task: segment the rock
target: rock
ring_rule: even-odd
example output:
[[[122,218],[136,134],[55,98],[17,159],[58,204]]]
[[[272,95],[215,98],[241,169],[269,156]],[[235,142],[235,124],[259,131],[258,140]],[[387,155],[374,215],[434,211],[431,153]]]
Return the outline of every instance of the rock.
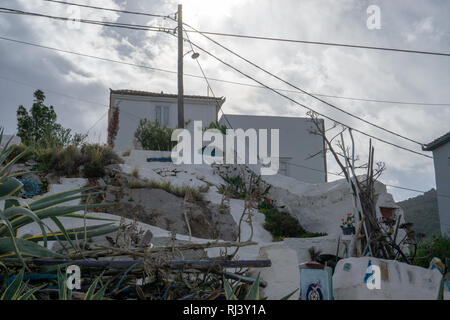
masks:
[[[46,181],[47,179],[48,184],[59,184],[60,182],[60,177],[57,175],[53,173],[48,173],[45,177]]]
[[[121,166],[118,164],[111,164],[106,166],[105,165],[105,169],[106,171],[121,172]]]
[[[370,257],[362,257],[358,258],[341,259],[336,266],[333,278],[333,289],[335,300],[437,300],[439,294],[442,275],[437,269],[427,269],[392,260],[379,259]],[[369,289],[364,280],[368,278],[370,282],[372,272],[374,279],[379,279],[379,285],[377,289],[377,280],[374,283],[375,288]],[[369,262],[372,267],[368,269]]]
[[[28,160],[24,163],[27,165],[33,167],[37,165],[38,163],[36,161],[29,159],[31,160]]]
[[[10,172],[12,174],[20,172],[24,172],[31,171],[32,169],[32,167],[22,163],[16,163],[11,167]]]
[[[96,182],[97,186],[98,186],[102,188],[105,188],[106,186],[106,185],[105,181],[101,178],[99,178],[99,180],[98,178]]]
[[[185,204],[184,198],[180,197],[162,189],[156,188],[123,188],[123,192],[118,193],[116,189],[121,187],[107,186],[106,201],[113,201],[118,200],[117,204],[111,207],[105,207],[106,211],[114,214],[139,221],[168,230],[173,230],[180,234],[187,235],[189,234],[184,214],[187,209],[189,223],[193,237],[209,239],[219,239],[231,241],[236,240],[237,229],[237,225],[230,213],[225,214],[220,213],[219,206],[208,202],[198,201],[193,203],[189,202]]]

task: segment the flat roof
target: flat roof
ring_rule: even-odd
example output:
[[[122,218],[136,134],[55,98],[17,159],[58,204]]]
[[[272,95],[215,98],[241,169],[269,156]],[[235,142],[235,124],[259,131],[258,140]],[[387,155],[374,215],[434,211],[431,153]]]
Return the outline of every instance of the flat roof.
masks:
[[[127,95],[141,96],[154,97],[175,98],[175,99],[179,96],[176,94],[170,94],[162,92],[158,93],[154,92],[141,91],[124,89],[116,90],[110,89],[110,94]],[[212,97],[197,95],[184,95],[184,98],[193,99],[197,99],[210,101],[222,103],[225,101],[225,97]]]
[[[422,148],[422,150],[427,151],[432,151],[448,142],[450,142],[450,130],[449,132],[427,144],[425,144]]]

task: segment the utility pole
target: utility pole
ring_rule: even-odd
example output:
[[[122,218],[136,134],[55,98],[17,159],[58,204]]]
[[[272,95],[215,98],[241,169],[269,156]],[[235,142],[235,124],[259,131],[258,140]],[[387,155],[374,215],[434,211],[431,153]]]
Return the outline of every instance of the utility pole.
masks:
[[[182,13],[182,4],[178,4],[178,12],[177,16],[178,22],[178,30],[177,28],[178,36],[178,128],[184,128],[184,99],[183,76],[183,36]]]

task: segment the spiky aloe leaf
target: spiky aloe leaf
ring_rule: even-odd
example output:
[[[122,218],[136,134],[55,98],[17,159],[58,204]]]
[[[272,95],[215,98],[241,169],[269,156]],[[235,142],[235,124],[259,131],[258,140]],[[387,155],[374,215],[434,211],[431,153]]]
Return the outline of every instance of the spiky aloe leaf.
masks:
[[[60,206],[52,207],[35,211],[36,215],[42,220],[47,218],[63,216],[73,213],[78,211],[107,206],[112,204],[105,204],[101,203],[99,204],[80,205],[68,206]],[[12,220],[11,224],[13,228],[18,229],[34,221],[30,217],[26,216],[19,216]],[[2,226],[0,229],[0,234],[3,234],[5,232],[5,228]]]
[[[71,290],[68,289],[67,284],[67,275],[65,274],[63,275],[59,267],[58,267],[57,271],[58,285],[58,294],[59,300],[71,300]]]
[[[107,221],[113,221],[118,222],[121,220],[106,218],[98,217],[76,213],[70,213],[72,214],[67,214],[63,216],[66,217],[76,218],[90,220]]]
[[[234,292],[227,280],[223,277],[224,288],[225,292],[225,296],[227,300],[238,300],[234,293]]]
[[[34,293],[35,293],[47,286],[47,284],[43,284],[43,285],[33,288],[21,295],[17,300],[27,300],[34,297]],[[35,297],[34,300],[36,299]]]
[[[26,268],[26,264],[20,252],[16,237],[16,234],[9,221],[4,214],[3,211],[0,211],[0,225],[5,226],[8,232],[9,232],[10,236],[10,237],[6,239],[9,240],[10,247],[10,251],[16,254],[19,259]],[[0,256],[1,258],[1,254],[0,252]]]
[[[18,238],[10,237],[4,237],[0,239],[0,258],[5,257],[16,256],[24,262],[21,256],[26,256],[42,258],[65,258],[64,256],[48,249],[33,242]]]
[[[42,222],[35,213],[23,207],[10,207],[4,211],[5,216],[7,217],[21,215],[27,216],[31,218],[32,220],[38,224],[40,228],[43,235],[44,247],[47,247],[47,240],[46,233],[44,228],[44,224]]]
[[[2,152],[0,154],[0,164],[4,163],[9,156],[14,150],[11,148],[8,149],[6,145],[4,148],[3,146],[3,150],[7,150]]]
[[[33,210],[38,210],[47,206],[44,205],[58,199],[63,199],[69,196],[82,193],[96,188],[94,187],[84,187],[86,188],[82,188],[73,190],[65,191],[48,195],[40,197],[40,198],[30,202],[29,205],[32,211]],[[44,206],[40,208],[39,207],[39,206]]]
[[[16,300],[19,296],[22,286],[23,279],[24,275],[24,268],[22,268],[18,275],[17,275],[11,283],[7,288],[0,298],[0,300]]]
[[[84,227],[71,229],[66,230],[66,234],[61,232],[49,233],[46,236],[49,241],[58,240],[82,240],[86,238],[90,238],[107,234],[117,231],[121,227],[117,226],[108,227],[112,224],[102,224],[104,225],[90,226],[86,227],[86,233]],[[37,235],[30,237],[26,238],[26,240],[36,242],[42,241],[44,235]]]
[[[1,179],[5,178],[9,169],[21,158],[29,151],[29,148],[27,148],[27,149],[18,155],[9,162],[4,166],[0,169],[0,179]]]
[[[90,286],[84,298],[84,300],[98,300],[102,298],[100,297],[99,297],[96,295],[94,293],[97,287],[97,285],[103,275],[103,273],[106,271],[103,271],[94,281]],[[102,289],[107,286],[105,286],[98,291],[102,293]],[[95,298],[97,299],[94,299]]]
[[[80,199],[82,199],[86,198],[90,196],[96,196],[105,192],[93,192],[95,193],[85,194],[80,194],[73,196],[67,196],[56,198],[52,200],[46,201],[42,203],[36,204],[29,204],[30,209],[35,210],[39,210],[51,207],[62,203]]]
[[[245,298],[245,300],[260,300],[259,288],[260,280],[260,273],[258,273],[258,275],[255,280]]]
[[[280,299],[281,300],[287,300],[300,289],[298,288],[294,290],[294,291]]]
[[[12,195],[21,189],[23,185],[18,179],[9,177],[4,179],[0,180],[0,196],[8,196]]]

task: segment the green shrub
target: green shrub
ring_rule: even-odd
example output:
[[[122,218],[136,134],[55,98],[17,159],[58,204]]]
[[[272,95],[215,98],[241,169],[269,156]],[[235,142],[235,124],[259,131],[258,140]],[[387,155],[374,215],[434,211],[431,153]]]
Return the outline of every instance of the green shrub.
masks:
[[[46,172],[53,171],[59,175],[73,176],[80,173],[80,168],[83,167],[82,173],[85,178],[95,178],[105,176],[105,167],[110,164],[123,163],[122,159],[109,147],[97,144],[84,144],[80,149],[74,145],[70,145],[66,147],[57,147],[47,148],[35,146],[31,148],[24,160],[32,159],[38,163],[35,169],[39,171]],[[20,154],[20,150],[25,150],[26,146],[21,145],[17,146],[11,146],[15,148],[10,157],[13,157],[13,154]]]
[[[439,237],[435,236],[431,240],[425,241],[419,244],[413,263],[416,265],[423,267],[428,268],[431,261],[433,257],[438,257],[445,264],[445,258],[450,257],[450,238],[447,238],[440,236]]]
[[[304,238],[324,236],[327,234],[323,233],[311,233],[306,231],[300,224],[297,219],[293,217],[288,213],[279,211],[275,208],[267,201],[263,201],[259,207],[259,211],[265,215],[265,221],[264,228],[271,233],[274,238],[274,241],[280,241],[286,238]]]
[[[110,164],[121,163],[122,161],[120,158],[111,148],[97,144],[84,144],[81,149],[82,159],[83,157],[82,165],[84,166],[83,173],[86,178],[92,178],[101,177],[105,175],[105,167]]]
[[[52,151],[50,163],[51,169],[53,169],[56,173],[64,175],[74,175],[78,173],[78,167],[82,164],[83,160],[82,154],[79,149],[74,146],[68,146],[70,147],[63,148],[58,150],[54,149]]]
[[[156,120],[153,122],[147,119],[141,119],[137,128],[135,132],[135,137],[140,144],[141,144],[143,149],[148,150],[171,151],[177,142],[175,141],[171,141],[171,137],[174,129],[163,126]]]

